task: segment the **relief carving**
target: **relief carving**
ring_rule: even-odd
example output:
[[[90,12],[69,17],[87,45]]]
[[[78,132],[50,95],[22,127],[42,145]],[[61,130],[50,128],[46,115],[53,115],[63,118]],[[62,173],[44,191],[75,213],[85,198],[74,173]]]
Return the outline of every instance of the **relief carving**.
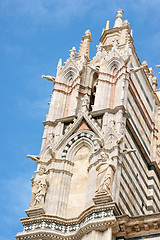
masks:
[[[31,198],[30,207],[40,207],[38,206],[42,207],[44,206],[45,198],[49,184],[48,179],[45,168],[44,166],[41,166],[34,180],[33,176],[31,179],[31,186],[32,194]]]

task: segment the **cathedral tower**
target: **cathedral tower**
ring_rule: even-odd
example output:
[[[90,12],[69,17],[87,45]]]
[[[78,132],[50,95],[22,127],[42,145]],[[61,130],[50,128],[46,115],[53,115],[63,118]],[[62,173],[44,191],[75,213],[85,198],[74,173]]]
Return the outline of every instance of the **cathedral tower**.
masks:
[[[44,131],[41,150],[39,156],[31,155],[26,156],[37,162],[35,177],[31,179],[31,187],[32,193],[30,205],[26,211],[27,217],[20,219],[25,229],[16,235],[17,240],[33,239],[38,240],[63,239],[70,240],[74,239],[91,240],[132,239],[160,239],[160,171],[159,167],[160,159],[160,137],[159,133],[160,127],[160,90],[156,89],[158,80],[153,75],[152,68],[149,68],[146,61],[141,63],[134,48],[132,36],[128,20],[122,20],[123,11],[118,9],[114,27],[110,29],[108,20],[106,27],[102,32],[96,54],[93,59],[89,59],[89,50],[92,40],[90,30],[86,31],[82,39],[78,54],[74,46],[70,51],[70,55],[67,61],[63,64],[61,58],[58,63],[56,77],[42,75],[42,78],[46,78],[54,83],[54,87],[48,114],[44,123]]]

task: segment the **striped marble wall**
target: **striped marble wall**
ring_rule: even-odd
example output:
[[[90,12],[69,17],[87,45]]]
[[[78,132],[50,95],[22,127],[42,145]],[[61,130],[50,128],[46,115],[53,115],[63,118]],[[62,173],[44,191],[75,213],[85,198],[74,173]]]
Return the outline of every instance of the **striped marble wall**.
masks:
[[[130,216],[137,215],[159,212],[160,210],[160,196],[159,181],[158,174],[154,166],[149,165],[146,160],[142,151],[138,145],[135,138],[130,129],[127,125],[126,134],[126,148],[130,149],[131,148],[136,149],[136,152],[126,155],[123,162],[122,167],[121,180],[119,205],[123,213],[129,214]]]

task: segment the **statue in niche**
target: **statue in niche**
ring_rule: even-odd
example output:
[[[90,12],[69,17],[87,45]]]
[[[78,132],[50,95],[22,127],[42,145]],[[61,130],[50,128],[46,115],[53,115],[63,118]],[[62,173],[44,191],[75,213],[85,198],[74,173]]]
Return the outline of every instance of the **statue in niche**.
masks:
[[[112,148],[114,143],[115,137],[113,134],[110,134],[107,140],[107,148]]]
[[[89,109],[89,97],[86,93],[83,98],[82,105],[82,110],[85,111]]]
[[[31,184],[32,194],[31,198],[30,207],[40,207],[38,206],[42,207],[44,206],[45,198],[49,183],[48,182],[46,171],[44,166],[41,166],[39,169],[38,173],[35,178],[35,180],[33,176],[31,179]]]
[[[111,194],[112,192],[112,184],[115,171],[115,168],[112,162],[112,160],[110,160],[108,155],[106,153],[102,152],[101,155],[101,160],[96,169],[97,173],[97,184],[96,193],[102,193]]]

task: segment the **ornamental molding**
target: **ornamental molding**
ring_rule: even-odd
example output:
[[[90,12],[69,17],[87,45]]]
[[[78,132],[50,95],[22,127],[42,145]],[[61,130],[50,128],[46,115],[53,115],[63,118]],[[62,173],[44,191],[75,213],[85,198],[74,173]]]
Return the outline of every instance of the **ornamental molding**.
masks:
[[[113,108],[107,108],[99,110],[97,110],[89,112],[89,113],[92,117],[96,117],[102,115],[103,115],[107,112],[108,113],[115,114],[120,110],[122,110],[125,117],[128,118],[128,113],[127,113],[125,108],[124,105],[119,105],[112,109]],[[43,121],[44,126],[51,126],[55,127],[59,122],[63,123],[67,122],[71,122],[77,117],[74,115],[70,116],[57,119],[54,121],[46,120],[48,121]]]
[[[18,240],[29,239],[41,239],[41,237],[46,239],[67,239],[65,240],[74,239],[80,239],[84,235],[94,230],[104,231],[111,227],[112,227],[113,231],[117,233],[118,227],[115,215],[119,215],[120,213],[118,208],[116,204],[113,202],[105,205],[93,206],[87,209],[77,218],[71,219],[67,219],[51,216],[44,214],[42,214],[36,217],[32,218],[26,217],[28,218],[21,219],[24,229],[22,233],[18,233],[16,237]]]
[[[119,231],[117,236],[123,236],[129,238],[127,237],[143,236],[152,234],[159,233],[160,225],[160,213],[156,213],[158,214],[143,215],[139,216],[130,217],[126,215],[117,217],[117,221],[119,226]]]
[[[104,205],[98,206],[93,206],[86,210],[77,218],[71,219],[67,219],[51,216],[44,214],[36,218],[29,218],[20,219],[24,227],[24,231],[17,234],[16,238],[17,240],[36,239],[54,239],[65,240],[80,239],[84,235],[94,230],[104,231],[111,227],[118,238],[119,237],[123,237],[128,238],[132,237],[144,236],[159,233],[160,223],[160,213],[145,215],[131,217],[127,215],[119,216],[120,214],[117,207],[115,203],[112,202],[105,206]]]
[[[45,229],[45,230],[34,231],[34,230],[29,233],[25,233],[25,232],[17,234],[16,239],[18,240],[35,239],[39,240],[45,239],[49,240],[50,239],[68,240],[77,239],[81,239],[82,237],[83,236],[89,233],[94,230],[100,231],[104,231],[111,227],[114,231],[115,233],[117,230],[117,225],[115,217],[111,217],[113,218],[108,218],[108,220],[103,220],[98,222],[90,222],[86,224],[78,230],[76,232],[64,233],[63,234],[57,233],[59,232],[55,230],[53,233]],[[44,224],[45,226],[45,223]]]
[[[110,215],[115,216],[120,215],[120,211],[116,203],[115,202],[111,202],[106,204],[100,205],[94,205],[90,207],[85,210],[76,218],[66,219],[67,218],[58,217],[50,215],[45,214],[41,214],[36,218],[30,218],[28,217],[20,219],[23,225],[28,224],[36,223],[40,221],[43,221],[44,219],[48,221],[53,222],[53,221],[60,224],[64,224],[68,225],[81,223],[84,219],[84,218],[93,213],[98,212],[110,211],[113,213]]]

